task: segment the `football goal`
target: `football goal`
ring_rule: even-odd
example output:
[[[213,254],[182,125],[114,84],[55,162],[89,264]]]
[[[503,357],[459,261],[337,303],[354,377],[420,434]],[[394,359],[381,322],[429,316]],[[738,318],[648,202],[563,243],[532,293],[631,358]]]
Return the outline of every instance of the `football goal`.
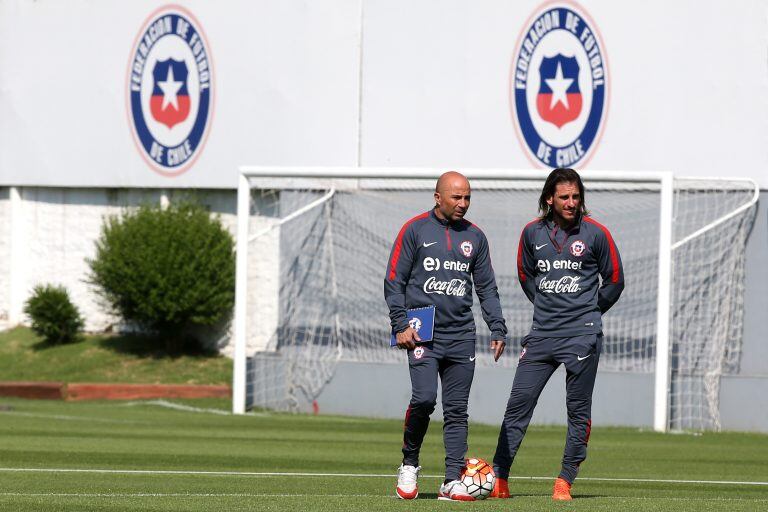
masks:
[[[233,411],[239,414],[252,407],[289,411],[307,410],[332,377],[339,361],[402,363],[402,352],[389,348],[389,318],[383,295],[383,278],[391,245],[404,221],[431,208],[435,180],[443,171],[436,169],[241,167],[239,179]],[[753,221],[759,189],[751,179],[680,178],[667,172],[631,172],[583,171],[587,206],[593,217],[610,228],[623,258],[626,286],[621,299],[604,318],[604,341],[600,370],[653,374],[655,383],[654,428],[659,431],[686,429],[720,429],[719,388],[721,376],[738,370],[742,335],[745,245]],[[529,329],[533,309],[517,284],[515,256],[521,228],[537,215],[537,201],[547,172],[460,169],[472,182],[472,204],[467,218],[482,228],[490,241],[492,258],[509,332],[508,348],[500,364],[515,367],[520,348],[518,341]],[[487,350],[489,335],[475,299],[478,352]],[[491,357],[477,357],[478,365],[489,364]]]

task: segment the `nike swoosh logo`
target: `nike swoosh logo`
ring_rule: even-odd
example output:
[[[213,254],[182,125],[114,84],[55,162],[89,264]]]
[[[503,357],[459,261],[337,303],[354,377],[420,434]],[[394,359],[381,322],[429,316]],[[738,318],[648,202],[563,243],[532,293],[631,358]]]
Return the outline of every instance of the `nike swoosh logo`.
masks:
[[[583,357],[579,356],[577,356],[577,360],[580,361],[586,359],[592,355],[593,354],[589,354]]]
[[[471,361],[474,361],[476,357],[477,356],[473,356],[469,357],[470,362]]]
[[[549,244],[547,243],[546,243],[542,245],[535,245],[535,250],[539,250]]]
[[[423,243],[423,247],[426,248],[431,246],[432,245],[436,244],[438,242],[425,243],[427,242]]]

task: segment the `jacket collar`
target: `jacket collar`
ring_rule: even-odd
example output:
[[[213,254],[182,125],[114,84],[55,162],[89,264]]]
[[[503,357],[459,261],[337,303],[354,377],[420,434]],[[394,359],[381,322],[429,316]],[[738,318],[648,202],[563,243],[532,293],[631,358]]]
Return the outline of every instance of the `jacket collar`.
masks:
[[[436,214],[436,207],[434,207],[430,212],[430,217],[435,221],[444,227],[449,227],[447,226],[451,225],[448,220],[446,220],[439,218]]]
[[[436,222],[442,226],[447,228],[448,227],[455,229],[459,229],[463,226],[467,226],[471,224],[470,222],[463,218],[457,222],[452,222],[439,218],[436,214],[436,206],[429,212],[430,217]]]
[[[563,230],[569,234],[579,232],[581,226],[583,222],[583,216],[580,215],[576,222],[568,230]],[[545,219],[543,222],[549,231],[553,231],[556,227],[559,232],[562,229],[551,219]]]

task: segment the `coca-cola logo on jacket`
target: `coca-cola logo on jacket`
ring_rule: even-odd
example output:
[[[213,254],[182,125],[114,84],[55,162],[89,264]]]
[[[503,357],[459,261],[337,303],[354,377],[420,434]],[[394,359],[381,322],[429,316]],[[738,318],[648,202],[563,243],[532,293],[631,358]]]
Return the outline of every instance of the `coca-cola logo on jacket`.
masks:
[[[453,279],[446,281],[437,280],[433,275],[424,283],[423,290],[425,294],[435,294],[459,297],[464,297],[467,291],[466,280],[462,279]]]
[[[538,286],[539,290],[545,293],[575,293],[580,290],[579,281],[581,278],[578,276],[570,276],[566,275],[561,277],[558,279],[547,279],[546,276],[541,279]]]

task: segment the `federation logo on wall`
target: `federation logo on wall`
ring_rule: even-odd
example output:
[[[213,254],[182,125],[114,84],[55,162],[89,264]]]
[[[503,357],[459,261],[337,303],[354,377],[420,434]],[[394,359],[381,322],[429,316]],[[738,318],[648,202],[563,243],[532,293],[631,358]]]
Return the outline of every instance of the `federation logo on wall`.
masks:
[[[517,132],[526,154],[534,165],[548,168],[584,166],[595,150],[605,124],[608,105],[608,88],[607,65],[604,46],[594,23],[578,4],[567,1],[547,2],[537,10],[524,26],[514,53],[510,78],[510,103]]]
[[[177,176],[191,167],[201,152],[210,128],[213,106],[213,74],[209,46],[200,25],[191,13],[182,7],[171,5],[160,8],[151,14],[140,30],[132,49],[128,73],[128,115],[135,141],[142,156],[152,169],[166,176]]]

